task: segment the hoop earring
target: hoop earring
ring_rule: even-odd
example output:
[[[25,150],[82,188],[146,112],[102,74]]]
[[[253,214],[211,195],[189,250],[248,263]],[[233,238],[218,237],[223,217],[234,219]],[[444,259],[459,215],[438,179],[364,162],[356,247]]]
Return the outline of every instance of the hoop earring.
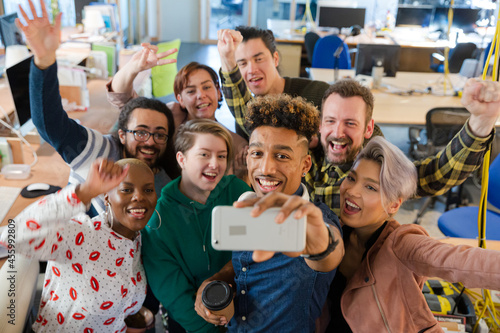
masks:
[[[106,222],[109,226],[112,229],[114,221],[113,220],[113,214],[109,208],[110,206],[108,202],[106,202],[105,205],[106,206],[105,213]]]
[[[161,216],[157,210],[156,208],[155,211],[157,213],[159,221],[159,223],[158,227],[154,229],[149,226],[149,224],[145,225],[151,230],[155,230],[154,231],[158,230],[161,226],[162,222],[161,220]]]

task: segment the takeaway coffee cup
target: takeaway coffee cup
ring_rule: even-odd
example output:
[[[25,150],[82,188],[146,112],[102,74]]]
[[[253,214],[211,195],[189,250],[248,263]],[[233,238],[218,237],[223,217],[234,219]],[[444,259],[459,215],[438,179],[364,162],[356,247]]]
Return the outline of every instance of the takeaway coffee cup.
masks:
[[[202,301],[204,305],[211,313],[222,316],[226,317],[228,323],[234,315],[233,292],[230,286],[226,282],[222,281],[213,281],[207,285],[204,289],[202,293]]]

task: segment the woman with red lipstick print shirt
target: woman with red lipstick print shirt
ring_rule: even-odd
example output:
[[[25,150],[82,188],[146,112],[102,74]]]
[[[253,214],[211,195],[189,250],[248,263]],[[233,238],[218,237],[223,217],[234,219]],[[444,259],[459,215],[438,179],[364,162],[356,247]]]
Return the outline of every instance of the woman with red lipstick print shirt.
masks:
[[[416,189],[417,176],[415,167],[399,149],[381,137],[372,139],[357,157],[350,172],[340,186],[341,207],[340,218],[343,223],[345,254],[330,288],[331,321],[326,332],[443,332],[430,310],[422,293],[423,284],[428,276],[439,277],[451,282],[461,282],[469,288],[500,289],[500,252],[462,245],[458,246],[442,243],[428,236],[424,228],[416,224],[401,225],[392,218],[399,208],[402,202],[413,195]]]
[[[101,159],[93,162],[87,181],[78,185],[70,185],[57,193],[45,197],[28,207],[15,218],[16,253],[21,253],[48,262],[38,315],[33,327],[34,332],[124,332],[127,327],[124,320],[128,316],[136,313],[140,310],[146,294],[146,279],[141,260],[141,236],[139,231],[145,227],[154,211],[157,200],[154,185],[154,174],[144,162],[136,159],[122,159],[115,163]],[[105,193],[105,200],[108,208],[104,214],[91,218],[85,214],[92,198]],[[2,244],[7,244],[9,234],[5,230],[0,237]]]
[[[240,195],[250,189],[247,184],[233,175],[225,176],[232,159],[232,145],[230,132],[217,122],[206,119],[190,120],[179,128],[176,139],[177,161],[182,171],[182,176],[172,181],[164,187],[156,208],[160,213],[164,224],[157,230],[147,228],[143,229],[143,260],[149,283],[154,294],[168,312],[169,317],[179,323],[188,332],[219,332],[218,328],[207,322],[197,314],[194,308],[196,292],[203,281],[217,272],[231,260],[231,251],[215,251],[211,244],[211,214],[214,207],[220,205],[232,205]],[[153,226],[158,225],[158,217],[154,216],[149,223]]]
[[[166,104],[172,112],[176,129],[187,121],[195,119],[210,119],[216,121],[215,112],[221,106],[222,96],[219,80],[216,72],[208,66],[195,62],[191,62],[179,70],[174,80],[174,93],[178,102],[170,102]],[[121,108],[131,99],[139,96],[133,89],[133,81],[140,73],[158,65],[166,64],[167,59],[162,59],[175,52],[176,48],[162,53],[158,53],[158,47],[147,43],[142,43],[143,49],[135,54],[132,58],[114,77],[107,85],[107,91],[108,101],[116,107]],[[233,142],[233,150],[236,156],[230,170],[241,179],[246,179],[246,169],[244,161],[246,150],[248,143],[245,139],[230,131]]]

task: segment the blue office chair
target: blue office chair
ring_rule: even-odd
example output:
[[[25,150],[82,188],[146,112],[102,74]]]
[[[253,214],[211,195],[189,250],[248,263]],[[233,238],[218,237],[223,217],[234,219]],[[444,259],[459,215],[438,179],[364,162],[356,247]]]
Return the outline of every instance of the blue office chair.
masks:
[[[478,227],[477,223],[478,213],[478,207],[460,207],[443,213],[438,220],[438,226],[445,236],[478,239]],[[488,202],[496,208],[500,209],[500,155],[498,155],[490,166],[489,171],[489,179]],[[488,209],[486,217],[486,238],[489,240],[500,240],[500,214]]]
[[[321,38],[317,41],[314,49],[312,61],[312,68],[326,68],[333,69],[335,65],[335,61],[334,54],[340,45],[343,43],[343,48],[338,59],[338,69],[351,69],[351,61],[348,47],[346,43],[342,41],[342,39],[337,36],[333,35],[329,35]]]

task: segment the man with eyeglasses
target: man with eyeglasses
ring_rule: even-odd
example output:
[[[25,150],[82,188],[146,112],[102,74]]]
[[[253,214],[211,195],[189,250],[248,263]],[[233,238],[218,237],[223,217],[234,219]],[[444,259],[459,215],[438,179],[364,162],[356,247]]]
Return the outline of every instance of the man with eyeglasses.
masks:
[[[127,157],[137,158],[148,164],[155,173],[155,187],[157,194],[161,193],[161,189],[171,180],[166,171],[176,170],[175,159],[169,161],[167,152],[174,154],[170,138],[174,132],[174,121],[170,110],[162,101],[140,97],[132,100],[123,107],[118,117],[118,129],[115,133],[104,135],[95,130],[82,126],[68,116],[62,105],[57,77],[57,66],[55,52],[59,45],[60,31],[60,16],[52,26],[45,15],[34,20],[27,20],[30,24],[21,27],[34,54],[34,58],[30,70],[30,100],[32,119],[42,138],[53,146],[71,168],[69,183],[81,183],[86,179],[93,161],[99,157],[115,160]],[[102,195],[93,199],[89,215],[94,216],[106,210]]]

